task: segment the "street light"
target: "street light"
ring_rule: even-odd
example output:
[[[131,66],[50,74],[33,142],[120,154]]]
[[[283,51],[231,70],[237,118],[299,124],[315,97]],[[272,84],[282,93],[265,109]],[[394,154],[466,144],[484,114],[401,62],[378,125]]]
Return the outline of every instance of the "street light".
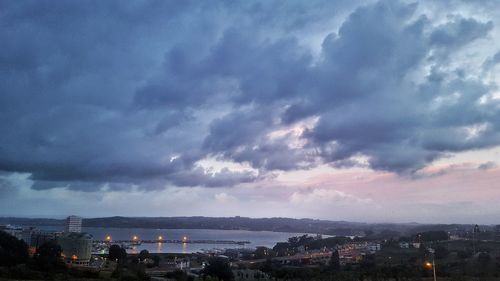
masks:
[[[436,279],[436,275],[435,262],[433,257],[432,263],[428,261],[424,264],[427,269],[432,269],[433,271],[433,275],[434,281],[438,280]]]
[[[138,236],[134,235],[133,238],[134,241],[137,241],[138,240]]]
[[[110,241],[112,240],[112,237],[109,235],[108,234],[105,238],[105,240],[109,242]]]

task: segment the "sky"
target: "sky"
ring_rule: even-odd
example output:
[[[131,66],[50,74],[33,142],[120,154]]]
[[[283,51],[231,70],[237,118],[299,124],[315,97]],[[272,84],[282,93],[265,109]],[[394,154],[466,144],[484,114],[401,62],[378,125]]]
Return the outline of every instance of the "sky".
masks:
[[[500,46],[500,12],[495,1],[353,1],[349,0],[323,1],[215,1],[0,1],[0,216],[63,217],[72,213],[86,217],[121,216],[232,216],[309,218],[371,222],[473,223],[500,224]]]

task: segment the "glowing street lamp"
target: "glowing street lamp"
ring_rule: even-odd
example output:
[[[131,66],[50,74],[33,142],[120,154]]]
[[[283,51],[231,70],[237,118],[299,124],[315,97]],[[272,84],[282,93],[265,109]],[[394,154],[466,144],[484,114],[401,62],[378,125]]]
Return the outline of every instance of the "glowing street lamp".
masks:
[[[436,279],[436,275],[435,262],[433,258],[432,262],[428,261],[424,263],[425,268],[430,269],[428,270],[432,269],[433,271],[433,275],[434,281],[438,280]]]
[[[132,239],[134,240],[132,241],[137,241],[138,240],[138,236],[134,235]]]
[[[113,238],[109,235],[108,234],[105,238],[106,241],[110,242],[112,239]]]
[[[158,240],[160,241],[164,239],[163,238],[162,236],[158,236]]]
[[[186,236],[183,237],[183,242],[186,243],[188,239],[188,237]]]

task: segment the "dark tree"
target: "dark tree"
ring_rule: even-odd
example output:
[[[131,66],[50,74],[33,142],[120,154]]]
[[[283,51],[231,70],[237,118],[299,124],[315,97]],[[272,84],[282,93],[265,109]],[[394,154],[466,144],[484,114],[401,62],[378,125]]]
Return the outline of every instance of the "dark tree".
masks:
[[[223,281],[230,281],[234,280],[234,277],[228,261],[226,259],[218,257],[213,257],[208,260],[208,264],[203,271],[204,276],[209,276],[217,278]]]
[[[288,242],[292,247],[297,245],[299,241],[299,237],[290,237],[289,239],[288,237]]]
[[[167,273],[166,276],[169,280],[186,281],[193,280],[193,278],[192,276],[188,276],[187,273],[181,270],[175,270],[175,271]]]
[[[330,261],[329,266],[332,271],[338,271],[340,268],[340,259],[339,254],[337,250],[333,251]]]
[[[279,256],[283,256],[291,253],[291,254],[295,253],[290,243],[286,242],[279,242],[273,247],[273,251]]]
[[[373,235],[374,233],[374,231],[370,229],[366,229],[365,231],[364,229],[364,233],[366,237],[369,237]]]
[[[441,241],[448,240],[448,233],[445,231],[426,231],[428,232],[424,232],[417,234],[416,239],[420,239],[423,241],[429,242],[436,241]]]
[[[145,260],[150,258],[150,254],[149,251],[145,250],[143,250],[139,253],[138,258],[140,262],[143,262]]]
[[[160,262],[160,256],[156,255],[155,254],[152,258],[153,262],[153,266],[158,267]]]
[[[477,258],[478,263],[481,265],[486,266],[490,264],[491,258],[489,254],[487,253],[480,253]]]
[[[443,259],[447,257],[448,257],[449,253],[448,249],[446,247],[442,246],[437,246],[435,250],[435,258],[438,259]]]
[[[265,247],[257,247],[255,251],[254,252],[254,258],[257,259],[264,259],[273,256],[275,256],[275,254],[273,250],[269,248]]]
[[[347,243],[351,241],[351,239],[347,237],[339,236],[335,236],[337,237],[329,237],[327,238],[314,240],[307,243],[308,250],[309,249],[321,249],[326,247],[327,248],[333,248],[338,245],[342,245]]]
[[[473,256],[473,253],[471,249],[467,249],[465,250],[459,250],[457,253],[457,255],[459,259],[464,260]]]
[[[366,280],[363,278],[368,277],[372,280],[376,279],[376,272],[377,268],[376,264],[375,255],[373,254],[369,254],[364,257],[361,262],[359,267],[360,271],[361,279],[359,280]]]
[[[110,246],[108,253],[108,259],[115,261],[122,262],[123,262],[126,260],[127,256],[126,250],[122,247],[118,245],[114,244],[115,245]]]
[[[26,263],[28,260],[28,247],[24,241],[20,240],[9,234],[0,230],[0,266],[13,266],[19,264]]]
[[[40,269],[47,271],[51,271],[65,268],[65,264],[62,260],[62,248],[54,241],[47,241],[39,247],[34,257],[35,263]]]
[[[273,264],[271,259],[269,257],[262,265],[260,268],[261,271],[266,273],[271,274],[273,273]]]
[[[116,261],[120,259],[121,257],[121,248],[119,245],[113,244],[115,245],[111,245],[108,251],[108,259]]]

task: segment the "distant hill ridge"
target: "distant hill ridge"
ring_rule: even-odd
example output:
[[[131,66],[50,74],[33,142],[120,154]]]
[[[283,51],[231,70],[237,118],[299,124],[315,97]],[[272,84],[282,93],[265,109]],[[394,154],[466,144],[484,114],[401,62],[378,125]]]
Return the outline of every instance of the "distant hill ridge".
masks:
[[[87,218],[83,219],[83,227],[140,228],[183,229],[205,229],[238,230],[267,231],[288,232],[314,233],[332,235],[362,235],[367,231],[378,233],[384,231],[396,231],[402,233],[414,233],[422,231],[435,230],[442,230],[451,231],[458,228],[469,227],[469,225],[449,224],[429,224],[407,223],[366,223],[342,221],[333,221],[313,219],[304,219],[282,218],[278,217],[270,218],[224,217],[205,217],[201,216],[185,217],[131,217],[113,216],[115,217],[91,218]],[[0,224],[10,224],[28,226],[60,226],[64,225],[64,219],[32,218],[0,217]]]

